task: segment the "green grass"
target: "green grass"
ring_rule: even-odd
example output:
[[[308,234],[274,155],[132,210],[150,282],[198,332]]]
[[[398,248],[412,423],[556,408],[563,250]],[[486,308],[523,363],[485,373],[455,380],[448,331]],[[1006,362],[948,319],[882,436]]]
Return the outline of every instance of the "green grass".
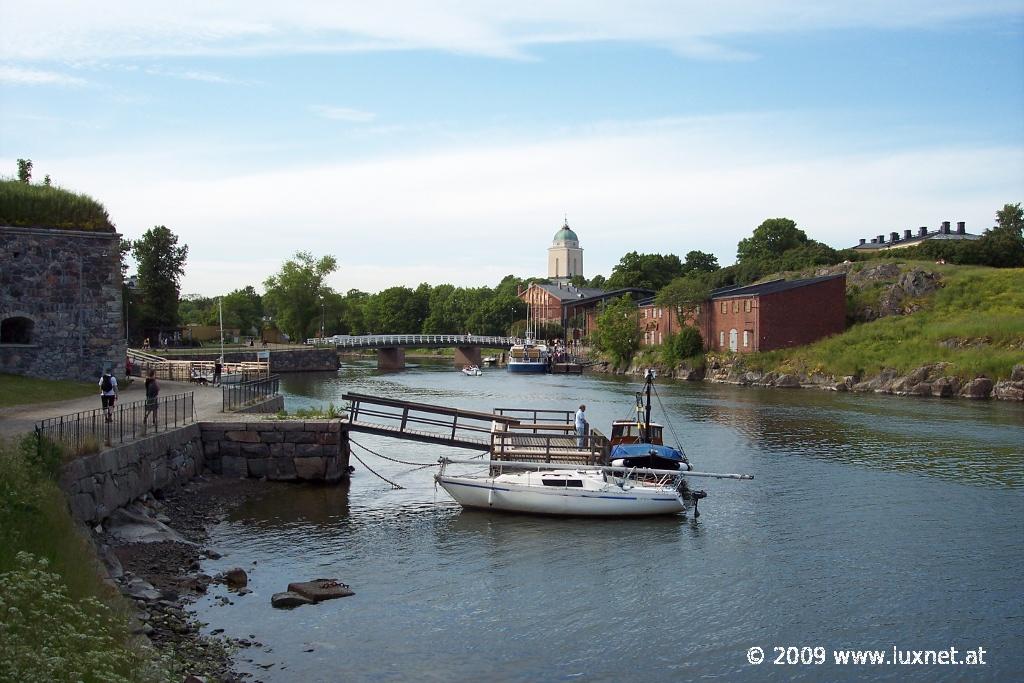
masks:
[[[114,233],[115,228],[102,204],[87,195],[75,193],[61,188],[20,182],[16,180],[0,180],[0,224],[12,226],[62,229]]]
[[[4,407],[65,400],[97,395],[99,390],[96,384],[91,382],[57,381],[5,374],[0,374],[0,407]]]
[[[871,376],[888,367],[905,373],[924,365],[941,362],[949,364],[943,374],[969,378],[983,375],[993,379],[1008,378],[1014,365],[1024,361],[1024,269],[999,269],[976,266],[928,265],[928,269],[942,273],[944,285],[934,296],[922,302],[925,308],[911,315],[888,317],[851,327],[845,333],[804,347],[752,354],[745,359],[745,365],[755,369],[842,375]]]
[[[42,458],[38,457],[33,436],[17,444],[0,442],[0,641],[5,655],[0,659],[0,680],[43,681],[131,681],[168,679],[166,663],[158,662],[152,652],[131,644],[129,615],[132,607],[99,579],[97,559],[90,542],[80,534],[67,509],[65,498],[53,478],[63,454],[53,448]]]

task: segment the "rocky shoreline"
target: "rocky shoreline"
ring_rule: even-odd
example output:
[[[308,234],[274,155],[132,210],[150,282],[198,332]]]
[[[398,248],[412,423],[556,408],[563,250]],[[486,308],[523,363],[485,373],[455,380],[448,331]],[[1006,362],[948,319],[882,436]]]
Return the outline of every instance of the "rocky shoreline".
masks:
[[[228,511],[245,500],[265,491],[266,484],[257,480],[230,479],[206,475],[164,495],[146,495],[114,513],[103,525],[92,528],[92,536],[109,581],[135,606],[136,634],[145,638],[163,656],[169,657],[186,682],[214,681],[237,683],[248,679],[249,674],[238,673],[233,667],[233,656],[242,648],[263,645],[246,639],[232,639],[219,635],[216,629],[211,636],[200,632],[204,624],[187,611],[187,606],[207,591],[211,583],[229,581],[227,576],[210,576],[202,572],[202,560],[221,557],[216,551],[208,547],[208,527],[221,520]],[[247,589],[240,587],[236,591],[240,596]]]
[[[948,364],[940,363],[923,366],[903,376],[894,369],[887,369],[871,378],[850,376],[837,377],[823,374],[790,373],[746,369],[740,360],[725,363],[711,359],[707,368],[696,369],[683,366],[674,370],[660,369],[665,376],[688,381],[701,381],[742,386],[785,388],[807,388],[841,392],[874,393],[900,396],[1007,400],[1012,401],[1024,401],[1024,363],[1015,366],[1009,379],[994,381],[986,376],[966,380],[944,373]],[[620,374],[642,374],[645,369],[635,365]]]

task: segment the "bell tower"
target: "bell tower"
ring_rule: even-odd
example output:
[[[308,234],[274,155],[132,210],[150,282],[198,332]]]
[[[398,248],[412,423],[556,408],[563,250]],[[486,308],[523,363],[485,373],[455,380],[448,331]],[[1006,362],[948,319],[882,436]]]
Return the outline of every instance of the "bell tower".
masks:
[[[553,239],[552,245],[548,250],[548,278],[554,281],[567,281],[572,277],[578,275],[583,276],[583,250],[579,245],[579,240],[576,234],[569,226],[566,218],[562,226],[556,233]]]

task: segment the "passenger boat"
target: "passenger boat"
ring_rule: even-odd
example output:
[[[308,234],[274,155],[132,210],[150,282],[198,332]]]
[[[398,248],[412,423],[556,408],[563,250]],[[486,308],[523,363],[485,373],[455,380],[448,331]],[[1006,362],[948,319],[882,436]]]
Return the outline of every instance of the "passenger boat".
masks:
[[[468,376],[480,376],[483,374],[479,367],[475,365],[470,365],[461,369],[462,373]]]
[[[556,470],[553,463],[464,460],[440,458],[441,467],[434,480],[463,507],[543,515],[594,517],[625,517],[676,514],[693,507],[695,517],[699,515],[697,504],[703,495],[694,495],[684,483],[687,477],[705,477],[739,479],[751,479],[750,475],[708,473],[688,471],[606,466],[564,465]],[[453,464],[486,465],[492,473],[473,475],[448,474],[448,466]]]
[[[537,342],[530,338],[526,338],[522,343],[513,345],[510,350],[507,365],[508,372],[525,373],[546,373],[549,368],[549,352],[546,344]]]
[[[497,363],[497,356],[490,355],[483,358],[482,361],[485,365],[493,365]]]

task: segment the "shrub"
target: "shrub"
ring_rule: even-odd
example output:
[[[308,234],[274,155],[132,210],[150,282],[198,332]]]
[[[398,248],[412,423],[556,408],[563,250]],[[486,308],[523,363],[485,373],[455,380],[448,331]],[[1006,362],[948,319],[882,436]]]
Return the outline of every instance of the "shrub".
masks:
[[[704,347],[702,336],[697,328],[686,326],[678,333],[671,336],[664,346],[663,351],[663,360],[665,364],[674,367],[684,360],[702,355]]]

